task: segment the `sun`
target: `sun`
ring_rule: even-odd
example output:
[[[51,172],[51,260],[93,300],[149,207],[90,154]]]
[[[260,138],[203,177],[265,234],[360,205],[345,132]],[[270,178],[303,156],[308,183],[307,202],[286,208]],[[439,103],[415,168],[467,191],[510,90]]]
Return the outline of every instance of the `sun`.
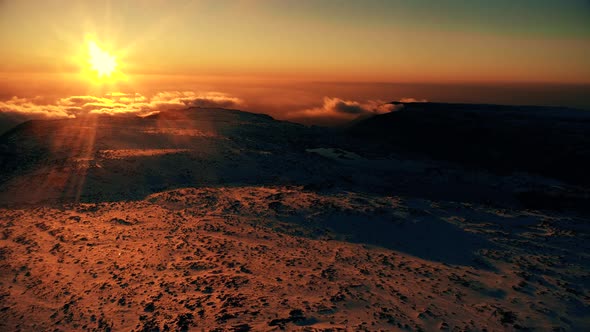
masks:
[[[108,78],[115,72],[117,65],[116,57],[108,52],[99,47],[95,41],[89,40],[88,43],[88,61],[91,67],[91,70],[96,72],[98,78]]]

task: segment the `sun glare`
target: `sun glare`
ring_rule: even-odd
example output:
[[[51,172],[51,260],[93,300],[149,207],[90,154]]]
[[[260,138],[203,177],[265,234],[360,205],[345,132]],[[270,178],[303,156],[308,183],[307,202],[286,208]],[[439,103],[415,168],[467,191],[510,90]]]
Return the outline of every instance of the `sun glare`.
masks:
[[[88,41],[88,46],[89,62],[92,71],[96,72],[98,78],[110,77],[116,69],[117,64],[115,56],[110,54],[106,51],[102,49],[93,41]]]

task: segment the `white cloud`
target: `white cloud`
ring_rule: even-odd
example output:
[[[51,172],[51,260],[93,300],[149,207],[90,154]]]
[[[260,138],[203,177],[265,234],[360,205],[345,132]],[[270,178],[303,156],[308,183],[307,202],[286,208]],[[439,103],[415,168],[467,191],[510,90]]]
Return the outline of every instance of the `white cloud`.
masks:
[[[324,118],[328,117],[332,117],[340,119],[353,119],[362,116],[374,114],[382,114],[394,111],[400,109],[404,105],[394,105],[378,100],[370,100],[365,102],[361,102],[339,99],[341,98],[324,97],[322,106],[294,112],[290,114],[292,118],[296,118],[311,117],[309,118],[320,117]]]
[[[22,98],[18,98],[16,96],[6,101],[0,101],[0,113],[10,116],[19,120],[36,119],[43,119],[66,118],[73,117],[70,112],[78,110],[76,108],[72,108],[68,105],[40,105],[35,102],[39,99],[37,98],[30,99]]]
[[[428,102],[428,100],[424,99],[418,99],[406,97],[399,99],[399,102],[406,103],[411,103],[424,102]]]
[[[160,92],[149,98],[138,93],[130,94],[119,92],[113,92],[102,97],[94,96],[72,96],[59,99],[54,104],[40,103],[40,97],[31,99],[14,97],[6,101],[0,101],[0,114],[21,121],[32,119],[48,119],[71,118],[91,114],[99,114],[120,115],[129,114],[144,115],[156,113],[162,111],[191,107],[214,108],[224,108],[235,107],[244,103],[241,99],[218,92],[197,93],[190,91],[169,91]]]

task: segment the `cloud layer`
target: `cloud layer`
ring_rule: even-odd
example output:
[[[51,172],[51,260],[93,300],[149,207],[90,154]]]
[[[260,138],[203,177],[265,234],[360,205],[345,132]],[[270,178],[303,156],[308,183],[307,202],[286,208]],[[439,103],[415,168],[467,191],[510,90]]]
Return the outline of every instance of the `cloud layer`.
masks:
[[[426,99],[418,99],[405,97],[400,99],[399,102],[406,103],[421,103],[428,102],[428,100]]]
[[[72,118],[92,114],[123,115],[134,115],[143,116],[163,111],[181,109],[189,107],[216,108],[237,108],[244,109],[245,105],[242,99],[220,92],[209,92],[199,93],[191,91],[166,91],[156,93],[150,97],[137,93],[132,94],[116,92],[101,96],[72,96],[58,99],[51,103],[44,102],[40,97],[30,99],[14,97],[5,101],[0,101],[0,120],[7,128],[17,123],[32,119],[49,119]],[[316,106],[308,106],[302,105],[300,109],[292,111],[284,110],[277,117],[307,124],[328,125],[336,125],[373,115],[386,113],[402,109],[403,105],[393,105],[380,100],[368,100],[363,102],[324,96],[320,105]],[[401,102],[421,102],[427,100],[419,100],[411,98],[402,98]],[[252,111],[264,112],[265,105],[261,105]]]
[[[333,97],[324,97],[323,102],[321,106],[290,113],[288,118],[301,120],[306,118],[311,121],[305,121],[307,122],[311,122],[316,119],[332,119],[338,121],[345,121],[370,115],[382,114],[394,111],[403,108],[403,105],[397,105],[389,104],[383,101],[377,100],[369,100],[365,102],[352,101]]]
[[[161,111],[180,109],[191,107],[216,108],[226,108],[235,107],[244,103],[241,99],[218,92],[197,93],[190,91],[169,91],[157,93],[150,98],[138,93],[130,94],[117,92],[108,94],[102,97],[90,96],[72,96],[59,99],[54,104],[42,104],[39,97],[30,99],[14,97],[6,101],[0,101],[0,114],[21,121],[32,119],[49,119],[72,118],[85,115],[94,114],[124,115],[134,114],[139,116]]]

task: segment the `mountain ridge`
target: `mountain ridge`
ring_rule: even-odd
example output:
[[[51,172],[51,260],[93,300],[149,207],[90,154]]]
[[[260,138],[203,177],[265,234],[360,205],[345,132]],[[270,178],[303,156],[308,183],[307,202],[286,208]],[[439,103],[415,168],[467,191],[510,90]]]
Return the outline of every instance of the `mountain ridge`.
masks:
[[[497,172],[524,171],[553,177],[571,182],[583,181],[585,185],[590,184],[590,175],[585,171],[590,165],[590,151],[585,147],[590,146],[590,139],[585,133],[590,131],[590,112],[566,108],[570,113],[560,113],[561,108],[526,106],[430,103],[400,103],[404,106],[401,110],[375,116],[361,121],[346,129],[346,135],[367,142],[379,141],[387,153],[393,151],[418,154],[431,158],[456,162],[471,167],[482,167]]]

